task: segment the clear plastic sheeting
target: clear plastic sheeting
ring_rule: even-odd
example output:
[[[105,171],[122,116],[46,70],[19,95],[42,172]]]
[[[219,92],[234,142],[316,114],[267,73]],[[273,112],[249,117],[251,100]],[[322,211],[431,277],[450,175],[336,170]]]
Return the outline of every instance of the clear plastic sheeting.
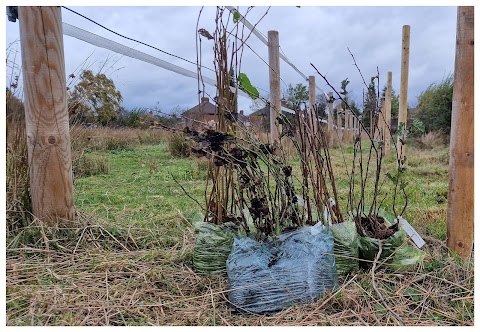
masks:
[[[402,246],[407,240],[407,235],[404,230],[400,229],[388,238],[383,240],[382,241],[382,251],[378,261],[382,261],[387,259],[387,264],[391,260],[394,254],[398,247]],[[371,266],[377,255],[379,250],[379,240],[374,238],[368,237],[360,237],[359,254],[360,258],[370,262],[362,262],[360,263],[366,267]]]
[[[337,224],[333,224],[330,228],[334,238],[334,250],[337,273],[339,275],[344,275],[358,271],[359,265],[359,236],[357,232],[356,226],[353,221],[347,221]]]
[[[337,286],[337,278],[333,248],[333,237],[330,231],[321,225],[307,226],[295,231],[280,235],[277,240],[269,242],[259,242],[247,237],[235,238],[232,251],[227,261],[227,270],[229,286],[229,300],[236,309],[243,312],[262,313],[270,313],[282,310],[294,304],[301,304],[312,303],[326,292]]]
[[[425,252],[419,249],[409,245],[404,245],[398,249],[388,267],[395,272],[405,272],[410,267],[414,266],[418,264],[423,260],[425,256]]]
[[[226,262],[232,248],[234,234],[230,229],[206,222],[200,222],[195,225],[195,240],[193,256],[193,264],[195,271],[210,275],[218,275],[226,273]]]

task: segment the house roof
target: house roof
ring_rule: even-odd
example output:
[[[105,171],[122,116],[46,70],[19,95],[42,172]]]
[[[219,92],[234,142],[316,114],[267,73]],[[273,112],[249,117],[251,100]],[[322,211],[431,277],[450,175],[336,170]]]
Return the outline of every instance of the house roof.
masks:
[[[270,106],[268,103],[266,106],[250,114],[250,116],[269,116],[270,112]],[[281,104],[284,108],[285,107],[287,106],[285,101],[283,100],[282,99]],[[285,113],[284,111],[281,112]]]
[[[202,98],[202,100],[200,104],[193,107],[186,111],[181,114],[185,116],[186,116],[194,114],[198,114],[201,112],[205,115],[213,115],[217,114],[217,110],[216,106],[211,103],[210,103],[208,98]]]
[[[239,114],[238,117],[239,121],[242,121],[240,122],[245,123],[249,121],[249,117],[243,114]]]

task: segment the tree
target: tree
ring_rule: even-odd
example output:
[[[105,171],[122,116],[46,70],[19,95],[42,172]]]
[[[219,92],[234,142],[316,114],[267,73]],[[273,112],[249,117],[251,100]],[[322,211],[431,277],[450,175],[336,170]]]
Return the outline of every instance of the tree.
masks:
[[[350,109],[355,115],[360,116],[361,113],[359,107],[357,106],[355,101],[354,100],[350,100],[352,101],[349,101],[349,105]]]
[[[374,125],[375,121],[375,117],[377,116],[377,94],[375,80],[378,77],[374,76],[371,79],[363,105],[363,114],[362,118],[363,123],[366,128],[371,128],[371,122],[372,120]]]
[[[97,122],[105,125],[117,119],[122,109],[121,103],[123,98],[120,92],[116,88],[114,82],[102,73],[93,74],[91,70],[84,70],[80,76],[81,80],[75,87],[69,99],[69,110],[75,119],[84,122]]]
[[[398,117],[399,107],[399,94],[398,96],[393,88],[392,87],[391,96],[391,118],[396,118]],[[387,85],[385,85],[382,90],[381,101],[382,99],[382,105],[385,98],[386,94]]]
[[[440,130],[447,134],[450,132],[452,107],[453,89],[453,75],[450,75],[437,84],[432,83],[429,87],[418,96],[418,110],[415,117],[424,123],[426,132]]]
[[[321,94],[316,95],[316,110],[319,117],[324,119],[328,117],[327,113],[328,103],[327,97],[326,97],[324,93],[319,93]]]
[[[287,107],[294,110],[299,104],[303,102],[307,102],[309,99],[309,93],[306,85],[300,84],[300,83],[293,87],[290,83],[288,86],[287,90],[284,91],[283,96],[284,94],[283,99],[284,99],[286,103],[286,107]]]

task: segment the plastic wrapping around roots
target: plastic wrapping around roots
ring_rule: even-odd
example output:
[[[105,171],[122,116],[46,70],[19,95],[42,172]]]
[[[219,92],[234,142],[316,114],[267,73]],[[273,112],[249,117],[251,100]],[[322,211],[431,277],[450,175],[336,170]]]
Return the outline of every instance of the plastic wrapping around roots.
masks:
[[[201,222],[196,225],[195,230],[196,233],[195,244],[193,255],[193,264],[196,271],[204,274],[215,275],[224,274],[226,271],[226,261],[231,251],[233,242],[233,233],[224,227],[218,226],[214,224],[205,222]]]
[[[333,289],[337,284],[337,278],[333,248],[333,237],[327,229],[320,225],[304,227],[296,231],[280,235],[276,241],[266,242],[259,242],[247,237],[235,238],[232,251],[227,261],[227,270],[229,285],[229,300],[236,309],[243,312],[264,313],[272,313],[296,304],[312,303],[327,291]]]

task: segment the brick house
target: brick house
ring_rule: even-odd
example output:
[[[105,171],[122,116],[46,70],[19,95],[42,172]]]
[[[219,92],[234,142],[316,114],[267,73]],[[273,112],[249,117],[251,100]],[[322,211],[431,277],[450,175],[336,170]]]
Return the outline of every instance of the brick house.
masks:
[[[268,132],[270,129],[270,106],[268,103],[266,106],[250,114],[249,118],[251,122],[252,125],[258,130]],[[286,107],[288,106],[286,101],[285,100],[281,100],[281,106]],[[281,113],[287,116],[291,116],[290,113],[287,113],[283,111]]]
[[[217,107],[209,101],[209,97],[202,97],[200,104],[193,107],[189,109],[182,113],[183,125],[195,128],[199,128],[202,127],[202,123],[207,123],[212,120],[216,122],[218,121],[217,112]],[[248,117],[244,115],[244,111],[240,110],[238,117],[239,123],[246,127],[250,127],[250,121]]]

